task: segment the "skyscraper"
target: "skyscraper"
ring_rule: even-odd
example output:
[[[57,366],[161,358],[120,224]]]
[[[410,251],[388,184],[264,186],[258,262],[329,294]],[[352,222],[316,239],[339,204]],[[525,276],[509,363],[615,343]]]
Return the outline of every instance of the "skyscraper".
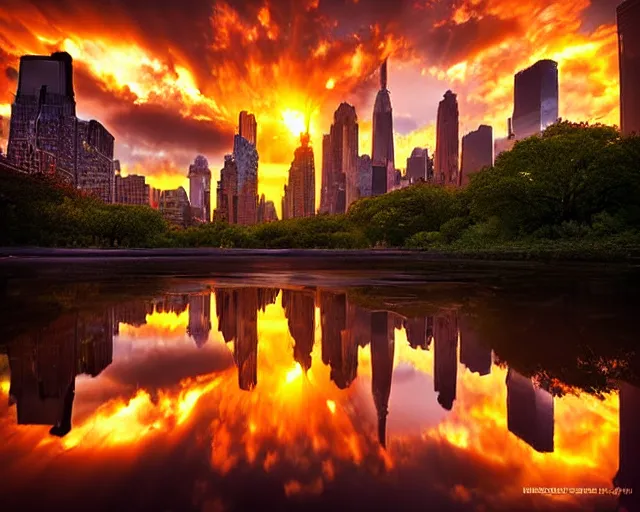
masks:
[[[377,173],[380,173],[380,168],[384,168],[385,176],[385,188],[383,192],[380,185],[377,187],[373,186],[373,195],[377,195],[388,192],[392,187],[395,179],[395,161],[393,131],[393,120],[392,109],[389,90],[387,88],[387,59],[381,64],[380,75],[380,89],[377,94],[374,106],[373,119],[372,150],[373,179],[376,180],[376,166],[378,169]],[[380,176],[377,181],[382,185],[382,180]]]
[[[640,29],[640,0],[627,0],[617,7],[617,19],[619,42],[620,94],[621,130],[623,134],[640,133],[640,96],[637,92],[640,88]]]
[[[481,376],[488,375],[491,371],[492,360],[491,353],[491,348],[481,343],[478,335],[473,328],[468,317],[462,315],[459,320],[460,356],[460,362],[465,365],[467,369],[473,373],[477,373]]]
[[[328,179],[327,191],[330,205],[329,213],[345,213],[349,205],[358,198],[358,144],[359,130],[355,108],[344,101],[334,113],[334,121],[330,130],[330,167],[327,171]]]
[[[444,99],[440,101],[437,114],[437,126],[435,160],[434,164],[435,179],[436,183],[447,185],[458,185],[459,159],[459,112],[458,108],[457,95],[449,90],[444,94]]]
[[[470,182],[469,175],[478,171],[485,167],[489,167],[493,166],[493,153],[494,149],[493,140],[493,130],[491,126],[484,125],[480,125],[478,129],[469,133],[462,138],[462,157],[459,183],[462,187],[466,185]]]
[[[388,312],[378,312],[371,312],[371,356],[372,378],[372,392],[378,420],[378,437],[381,445],[386,448],[386,420],[388,413],[388,405],[391,389],[395,346],[394,337],[393,322]]]
[[[333,178],[332,170],[331,139],[330,134],[323,134],[322,149],[322,163],[321,186],[321,191],[319,213],[324,214],[331,213],[331,193],[332,189],[331,185]]]
[[[255,146],[257,146],[257,123],[254,114],[250,114],[246,111],[242,111],[239,115],[239,129],[238,131],[239,135],[243,137],[249,142]]]
[[[236,163],[232,155],[225,155],[224,167],[220,170],[220,179],[217,184],[217,194],[216,208],[214,216],[216,221],[226,222],[230,224],[236,224],[238,221],[238,175]]]
[[[190,184],[190,191],[189,196],[191,205],[196,219],[203,222],[210,222],[211,218],[210,202],[211,172],[209,169],[207,160],[204,156],[200,155],[195,158],[194,163],[190,165],[188,176]]]
[[[540,60],[530,67],[517,73],[514,78],[514,110],[512,120],[513,130],[517,141],[540,133],[548,127],[558,121],[559,88],[558,81],[558,63],[551,60]]]
[[[137,175],[130,175],[123,177],[116,173],[115,178],[115,195],[114,202],[122,204],[143,205],[149,205],[151,193],[149,185],[147,185],[145,176]]]
[[[7,156],[11,163],[29,172],[52,173],[109,203],[113,202],[115,177],[113,171],[114,137],[96,120],[84,121],[77,119],[73,82],[72,58],[67,52],[57,52],[47,56],[29,55],[21,57],[17,91],[12,108]]]
[[[262,194],[258,203],[258,223],[264,223],[273,222],[278,220],[277,214],[274,202],[266,199],[264,194]]]
[[[358,160],[358,194],[360,198],[364,197],[368,197],[372,195],[372,162],[369,155],[361,155]]]
[[[330,366],[330,377],[339,389],[347,389],[356,377],[357,365],[357,346],[347,334],[347,306],[345,294],[324,290],[318,292],[319,299],[322,340],[322,357],[323,363]]]
[[[313,149],[309,145],[310,138],[308,133],[301,135],[301,146],[295,150],[294,159],[290,168],[288,182],[284,189],[283,214],[283,218],[309,217],[315,215],[315,169]]]
[[[193,338],[198,348],[202,347],[207,343],[211,327],[211,296],[209,292],[204,294],[194,294],[189,296],[189,317],[187,330],[187,334]]]
[[[457,317],[455,312],[448,312],[436,316],[434,328],[434,389],[438,394],[438,402],[445,410],[451,410],[456,397],[457,379],[457,354],[458,340]]]
[[[241,135],[234,136],[234,158],[237,169],[237,223],[241,225],[251,225],[257,223],[257,203],[258,199],[257,195],[258,179],[258,153],[255,146]]]
[[[307,291],[297,290],[283,290],[282,299],[282,304],[288,323],[289,331],[294,341],[294,360],[299,363],[306,372],[311,366],[312,362],[311,355],[314,343],[315,325],[315,299],[313,294]]]
[[[553,396],[548,392],[534,385],[531,379],[524,376],[509,368],[506,379],[507,391],[507,418],[508,430],[527,443],[538,452],[554,452],[554,407]]]
[[[632,494],[621,494],[620,499],[621,510],[636,511],[640,506],[640,498],[636,490],[640,485],[640,389],[625,382],[620,382],[619,387],[619,467],[613,481],[614,487],[633,489]]]
[[[178,226],[185,227],[189,225],[191,221],[191,210],[189,200],[186,192],[182,186],[177,189],[171,190],[163,190],[160,195],[159,210],[166,220],[171,223]]]
[[[420,182],[421,181],[428,181],[429,177],[429,164],[430,162],[427,148],[414,148],[410,156],[407,160],[406,175],[411,184]]]

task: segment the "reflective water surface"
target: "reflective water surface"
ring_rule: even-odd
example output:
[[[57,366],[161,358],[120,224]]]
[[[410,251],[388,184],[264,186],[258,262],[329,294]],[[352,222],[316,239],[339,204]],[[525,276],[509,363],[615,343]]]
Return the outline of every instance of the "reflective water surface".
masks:
[[[66,283],[35,298],[18,288],[5,291],[0,363],[0,487],[2,510],[139,510],[143,511],[310,510],[637,510],[640,485],[633,489],[640,473],[640,389],[635,373],[637,344],[633,303],[596,283],[588,291],[562,288],[543,293],[439,284],[352,285],[334,273],[305,286],[305,276],[257,278],[165,280],[160,288],[119,291],[117,282],[106,291],[92,283]],[[535,487],[556,488],[539,495],[528,490]]]

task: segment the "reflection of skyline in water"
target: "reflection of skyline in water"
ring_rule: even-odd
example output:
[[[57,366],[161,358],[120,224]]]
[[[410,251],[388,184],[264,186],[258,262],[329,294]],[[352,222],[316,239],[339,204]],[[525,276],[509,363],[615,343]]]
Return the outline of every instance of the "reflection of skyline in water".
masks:
[[[154,419],[153,428],[163,432],[163,425],[186,423],[200,397],[212,393],[207,402],[219,404],[218,417],[229,421],[213,422],[212,465],[225,473],[241,461],[261,461],[265,469],[288,457],[299,463],[305,449],[323,458],[320,482],[335,478],[335,460],[343,459],[366,466],[366,460],[380,458],[388,470],[410,461],[411,444],[438,441],[467,452],[483,451],[487,463],[508,446],[519,457],[538,468],[523,485],[550,485],[545,467],[558,471],[580,468],[585,484],[610,485],[618,458],[611,452],[616,437],[610,417],[617,409],[617,398],[609,397],[603,403],[586,396],[584,412],[601,422],[604,453],[586,452],[586,441],[569,436],[568,416],[581,413],[581,400],[572,396],[556,399],[521,375],[491,365],[491,350],[478,339],[468,318],[446,310],[426,317],[406,318],[384,311],[369,311],[349,301],[345,293],[327,290],[278,290],[237,287],[216,289],[213,294],[170,295],[148,303],[140,302],[109,308],[106,314],[65,316],[38,334],[27,336],[32,342],[21,344],[22,353],[9,346],[11,400],[16,403],[18,424],[47,424],[67,434],[65,402],[78,374],[100,375],[111,362],[114,333],[118,345],[135,333],[145,331],[161,339],[169,332],[189,335],[192,346],[207,349],[224,340],[233,352],[234,368],[213,374],[204,380],[183,382],[177,392],[157,399],[156,409],[167,408]],[[433,394],[445,416],[417,438],[385,429],[399,399],[393,401],[397,365],[407,365],[432,378]],[[68,447],[90,444],[92,430],[86,428],[87,422],[106,421],[125,410],[154,406],[140,391],[135,397],[118,408],[105,406],[79,423],[79,438],[68,435]],[[629,483],[635,470],[632,456],[623,457],[623,452],[637,454],[632,441],[623,441],[623,400],[621,396],[620,470],[617,481]],[[299,454],[277,455],[273,442],[308,444]],[[311,492],[318,487],[317,480],[288,485],[290,494]],[[495,440],[486,439],[477,428],[496,431]],[[388,454],[374,449],[374,441],[387,446]],[[228,377],[246,394],[233,392]],[[316,338],[316,308],[322,337]],[[279,416],[280,411],[292,414],[297,410],[297,418]],[[413,393],[431,396],[424,389],[413,389]],[[292,430],[282,433],[281,420]],[[561,428],[554,430],[554,412]],[[371,405],[376,410],[371,417],[366,411]],[[141,429],[146,421],[136,418]],[[279,335],[269,332],[277,325]],[[131,439],[137,438],[134,424]]]

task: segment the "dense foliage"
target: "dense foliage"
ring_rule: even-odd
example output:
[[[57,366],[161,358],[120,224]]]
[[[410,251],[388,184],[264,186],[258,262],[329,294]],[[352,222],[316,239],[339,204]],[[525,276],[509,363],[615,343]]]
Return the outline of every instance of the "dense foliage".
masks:
[[[248,227],[215,223],[183,229],[168,227],[159,213],[146,207],[108,205],[51,184],[46,179],[6,176],[0,177],[0,215],[4,220],[0,233],[0,245],[171,247],[302,248],[340,248],[399,247],[477,253],[485,251],[546,252],[556,249],[577,251],[626,249],[640,244],[640,137],[623,137],[613,127],[562,122],[549,128],[540,136],[517,142],[512,150],[498,156],[494,166],[472,175],[470,185],[461,189],[419,184],[381,196],[359,200],[343,215],[288,220]]]

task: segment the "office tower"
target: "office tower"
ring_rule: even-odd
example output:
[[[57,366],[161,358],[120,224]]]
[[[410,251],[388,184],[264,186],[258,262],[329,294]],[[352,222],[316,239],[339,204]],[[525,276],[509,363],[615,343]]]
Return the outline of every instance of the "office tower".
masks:
[[[258,296],[258,310],[264,312],[269,305],[275,304],[280,290],[276,288],[257,288]]]
[[[393,117],[389,90],[387,88],[387,59],[381,64],[380,75],[380,89],[377,94],[374,106],[373,119],[372,150],[373,183],[372,188],[372,195],[378,195],[385,193],[391,189],[393,185],[395,168],[395,161],[393,131]],[[385,181],[382,180],[382,169],[384,169]],[[385,185],[383,190],[382,183]]]
[[[195,294],[189,296],[189,317],[187,330],[187,334],[193,338],[198,348],[202,347],[207,343],[211,327],[211,296],[209,292],[204,294]]]
[[[54,172],[68,182],[75,183],[76,165],[76,107],[73,84],[72,57],[67,53],[54,53],[50,56],[40,56],[30,55],[21,57],[17,91],[11,110],[11,117],[7,156],[11,163],[29,172]]]
[[[394,353],[394,337],[393,324],[387,312],[378,312],[371,312],[371,355],[372,377],[372,392],[378,420],[378,437],[381,445],[386,448],[386,420],[388,413],[388,404],[390,395],[393,371]]]
[[[517,73],[514,78],[514,110],[512,120],[512,125],[516,140],[520,140],[540,133],[558,120],[558,63],[551,60],[541,60],[530,67]]]
[[[237,318],[236,322],[237,330],[234,348],[234,359],[238,368],[239,387],[243,390],[252,390],[257,384],[257,351],[258,345],[257,322],[258,300],[258,292],[256,288],[241,288],[237,290],[237,301],[235,305],[237,313]]]
[[[640,389],[625,382],[619,382],[619,468],[613,480],[613,486],[620,488],[633,489],[632,494],[621,494],[619,503],[623,508],[618,510],[636,511],[640,509],[640,496],[637,491],[640,487]]]
[[[298,362],[306,372],[311,366],[312,362],[311,355],[314,343],[315,327],[315,301],[313,293],[307,291],[295,290],[283,290],[282,301],[282,306],[288,322],[289,331],[294,341],[294,360]]]
[[[477,373],[482,376],[490,373],[492,361],[491,352],[491,348],[481,343],[475,330],[474,330],[468,317],[462,316],[459,320],[460,354],[460,362],[466,366],[472,373]]]
[[[214,215],[216,221],[226,222],[230,224],[236,224],[238,221],[238,177],[237,166],[232,155],[225,155],[224,167],[220,170],[220,179],[217,184],[217,200],[216,209]]]
[[[360,198],[372,196],[372,181],[373,177],[372,175],[373,171],[371,158],[367,155],[361,155],[358,160],[358,195]]]
[[[410,156],[407,160],[406,175],[411,184],[415,183],[428,181],[429,161],[428,150],[425,148],[414,148]]]
[[[332,167],[331,139],[330,134],[323,134],[322,149],[322,161],[321,188],[319,214],[327,214],[331,213],[331,199],[333,178]]]
[[[291,165],[289,172],[288,182],[284,189],[283,210],[283,219],[289,218],[308,217],[315,215],[315,169],[313,149],[309,145],[310,138],[308,133],[301,135],[301,146],[295,150],[294,159]]]
[[[464,186],[468,184],[470,180],[469,175],[479,171],[484,168],[493,166],[493,153],[494,149],[493,142],[493,130],[491,126],[484,125],[480,125],[478,129],[469,133],[462,138],[462,153],[460,177],[459,182],[460,186]]]
[[[30,55],[21,57],[17,91],[12,108],[7,156],[10,162],[28,172],[51,173],[108,203],[113,202],[114,188],[113,158],[114,150],[114,138],[105,127],[96,120],[85,121],[77,119],[73,82],[72,58],[67,52],[57,52],[47,56]]]
[[[538,452],[554,452],[554,409],[553,396],[548,392],[534,385],[531,379],[521,375],[509,367],[506,379],[507,391],[507,416],[508,430],[528,444]]]
[[[210,202],[211,172],[209,168],[207,159],[204,156],[200,155],[195,158],[194,163],[190,165],[188,175],[190,187],[189,196],[194,218],[195,219],[202,222],[210,222],[211,218]]]
[[[459,135],[459,112],[458,108],[457,95],[449,90],[444,94],[444,99],[440,101],[437,114],[437,121],[436,146],[434,168],[436,183],[447,185],[458,185]]]
[[[114,324],[117,325],[121,323],[135,327],[139,327],[145,325],[147,315],[152,314],[154,310],[154,307],[152,303],[141,301],[132,301],[134,302],[122,303],[123,302],[117,303],[114,307]]]
[[[151,189],[146,183],[146,177],[138,175],[130,175],[123,177],[116,173],[115,178],[115,193],[114,202],[119,204],[142,205],[150,205],[152,197]]]
[[[327,169],[323,168],[323,177],[326,172],[327,182],[322,184],[328,203],[328,211],[333,214],[345,213],[349,205],[358,198],[358,141],[359,133],[358,122],[355,108],[344,101],[334,113],[334,121],[331,127],[328,141],[329,147],[328,151],[329,161]],[[323,138],[323,157],[325,150]]]
[[[628,0],[617,6],[617,16],[619,51],[620,99],[621,130],[623,134],[640,134],[640,96],[638,92],[640,88],[640,29],[640,0]]]
[[[371,312],[368,310],[349,301],[347,295],[347,330],[352,340],[352,344],[357,350],[357,347],[364,347],[370,343],[371,339]],[[353,371],[354,375],[355,375],[357,368],[357,358],[355,362],[355,367]]]
[[[273,222],[278,220],[277,214],[274,202],[270,200],[266,200],[265,196],[266,195],[262,194],[258,203],[258,223],[266,223]]]
[[[172,224],[182,227],[187,227],[191,222],[191,209],[187,193],[183,187],[179,187],[178,189],[161,191],[159,205],[159,210],[165,219]]]
[[[238,134],[249,142],[255,146],[257,146],[257,123],[254,115],[250,114],[246,111],[242,111],[239,115],[239,127]]]
[[[149,194],[149,206],[154,209],[159,209],[160,198],[162,190],[158,189],[154,188],[155,187],[148,186]]]
[[[445,410],[451,410],[456,397],[457,377],[457,357],[458,339],[457,316],[455,312],[447,312],[436,316],[434,322],[434,389],[438,394],[438,402]]]
[[[233,155],[237,169],[237,224],[244,225],[251,225],[257,223],[257,205],[258,167],[258,153],[255,146],[241,135],[234,136],[234,148]]]
[[[404,326],[406,331],[407,339],[412,349],[420,348],[427,350],[429,347],[426,330],[427,326],[427,317],[415,317],[404,320]]]

